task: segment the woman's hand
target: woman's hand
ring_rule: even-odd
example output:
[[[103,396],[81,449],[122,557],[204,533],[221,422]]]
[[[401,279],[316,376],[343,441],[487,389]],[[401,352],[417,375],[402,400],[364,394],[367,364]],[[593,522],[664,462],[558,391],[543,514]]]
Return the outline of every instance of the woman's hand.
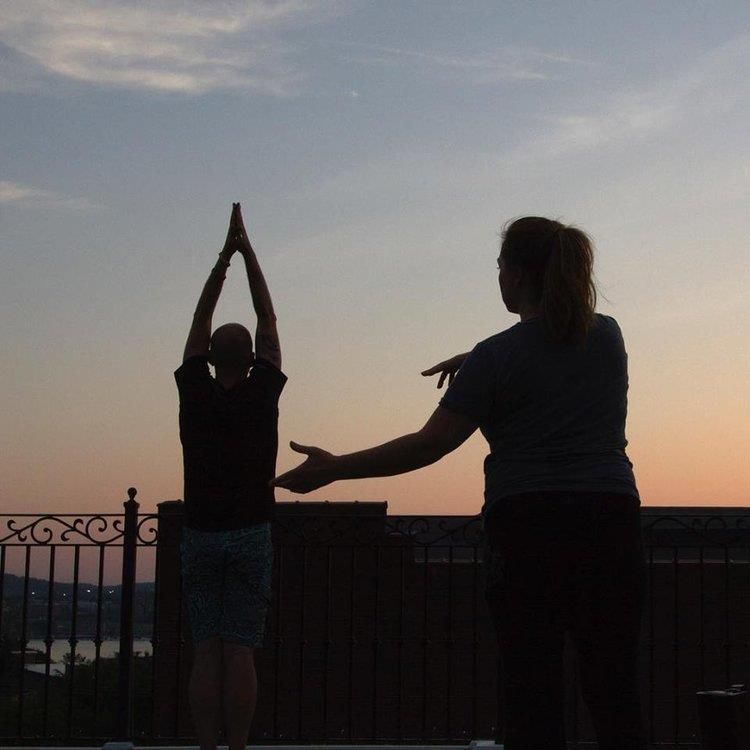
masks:
[[[441,388],[447,376],[449,385],[450,385],[458,370],[468,355],[468,353],[464,353],[455,356],[436,365],[422,372],[422,376],[431,376],[440,373],[440,377],[437,384],[437,389]]]
[[[291,441],[290,446],[294,451],[307,455],[307,459],[297,467],[277,477],[270,482],[270,486],[281,487],[297,493],[307,493],[335,481],[338,477],[336,471],[336,456],[320,448],[309,446],[304,446]]]

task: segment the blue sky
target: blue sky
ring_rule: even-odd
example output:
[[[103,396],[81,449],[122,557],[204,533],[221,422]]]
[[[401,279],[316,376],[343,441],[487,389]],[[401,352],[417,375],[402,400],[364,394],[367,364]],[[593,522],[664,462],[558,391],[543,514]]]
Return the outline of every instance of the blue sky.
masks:
[[[177,366],[197,295],[225,234],[231,202],[239,199],[277,305],[289,385],[282,401],[281,437],[319,444],[334,451],[358,448],[419,426],[435,405],[436,393],[418,371],[514,322],[499,300],[494,270],[498,232],[507,219],[528,213],[558,217],[589,230],[596,242],[602,311],[617,317],[626,335],[631,361],[630,451],[648,504],[737,504],[749,501],[750,479],[743,455],[748,438],[748,263],[750,6],[746,3],[470,2],[79,2],[25,0],[0,6],[0,218],[3,414],[0,502],[10,509],[47,504],[99,508],[103,498],[136,483],[146,504],[182,495],[173,370]],[[477,511],[481,502],[481,439],[475,438],[460,454],[415,476],[333,486],[318,496],[390,499],[394,510]],[[215,321],[252,322],[241,264],[234,264]],[[295,463],[282,448],[280,469]]]

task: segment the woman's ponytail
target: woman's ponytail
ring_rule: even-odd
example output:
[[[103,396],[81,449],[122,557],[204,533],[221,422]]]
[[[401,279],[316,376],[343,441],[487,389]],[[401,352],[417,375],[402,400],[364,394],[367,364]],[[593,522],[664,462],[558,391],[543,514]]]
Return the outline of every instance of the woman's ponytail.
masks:
[[[541,314],[553,339],[570,343],[579,343],[584,340],[593,322],[596,302],[596,290],[593,281],[593,252],[590,240],[584,232],[573,227],[562,226],[555,234],[543,278],[543,285],[540,304]]]
[[[593,323],[597,295],[593,277],[593,248],[589,237],[580,229],[541,217],[524,217],[511,223],[504,232],[501,254],[509,264],[524,270],[533,297],[550,337],[557,342],[582,344]]]

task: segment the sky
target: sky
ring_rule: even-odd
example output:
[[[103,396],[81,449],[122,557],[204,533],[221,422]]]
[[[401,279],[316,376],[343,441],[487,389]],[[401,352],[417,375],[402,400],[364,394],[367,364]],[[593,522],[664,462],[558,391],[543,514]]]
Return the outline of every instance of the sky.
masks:
[[[224,240],[232,201],[238,201],[274,299],[288,384],[281,398],[279,472],[297,464],[289,439],[339,452],[361,449],[422,427],[441,394],[419,371],[517,322],[500,300],[496,271],[499,231],[512,217],[541,214],[583,227],[595,239],[599,310],[619,320],[631,368],[627,438],[643,505],[750,506],[750,348],[750,273],[746,227],[750,197],[750,4],[743,2],[363,2],[339,0],[289,0],[249,2],[6,0],[0,4],[0,342],[0,504],[5,512],[119,512],[129,486],[137,487],[142,511],[183,495],[174,377],[200,290]],[[427,470],[391,478],[336,483],[303,497],[277,490],[277,499],[388,500],[390,513],[474,514],[482,508],[484,442],[480,434]],[[255,324],[241,262],[232,266],[213,322]]]

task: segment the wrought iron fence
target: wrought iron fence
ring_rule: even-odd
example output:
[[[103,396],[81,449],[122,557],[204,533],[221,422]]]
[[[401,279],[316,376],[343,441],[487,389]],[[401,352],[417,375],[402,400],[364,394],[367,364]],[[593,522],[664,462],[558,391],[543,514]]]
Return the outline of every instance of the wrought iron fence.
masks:
[[[477,517],[388,516],[386,503],[279,503],[275,531],[274,595],[265,647],[258,655],[261,690],[252,733],[263,743],[337,742],[464,743],[474,738],[494,738],[501,732],[494,634],[483,600],[481,520]],[[138,514],[133,489],[122,514],[0,515],[0,739],[7,744],[94,744],[113,737],[147,743],[188,742],[193,735],[185,693],[192,648],[180,594],[179,555],[182,503],[160,503],[158,514]],[[653,747],[698,746],[695,691],[750,681],[750,508],[641,508],[650,585],[640,645],[645,724]],[[588,713],[579,696],[574,656],[566,646],[568,736],[573,746],[585,746],[594,739]]]
[[[126,738],[132,735],[133,630],[137,547],[156,547],[157,514],[137,515],[136,489],[130,488],[123,514],[18,514],[0,516],[0,740],[27,744],[40,738],[67,743],[96,738]],[[118,649],[103,654],[103,646],[115,643]],[[90,646],[88,656],[79,652],[83,644]],[[59,646],[62,641],[67,646],[61,654]]]

